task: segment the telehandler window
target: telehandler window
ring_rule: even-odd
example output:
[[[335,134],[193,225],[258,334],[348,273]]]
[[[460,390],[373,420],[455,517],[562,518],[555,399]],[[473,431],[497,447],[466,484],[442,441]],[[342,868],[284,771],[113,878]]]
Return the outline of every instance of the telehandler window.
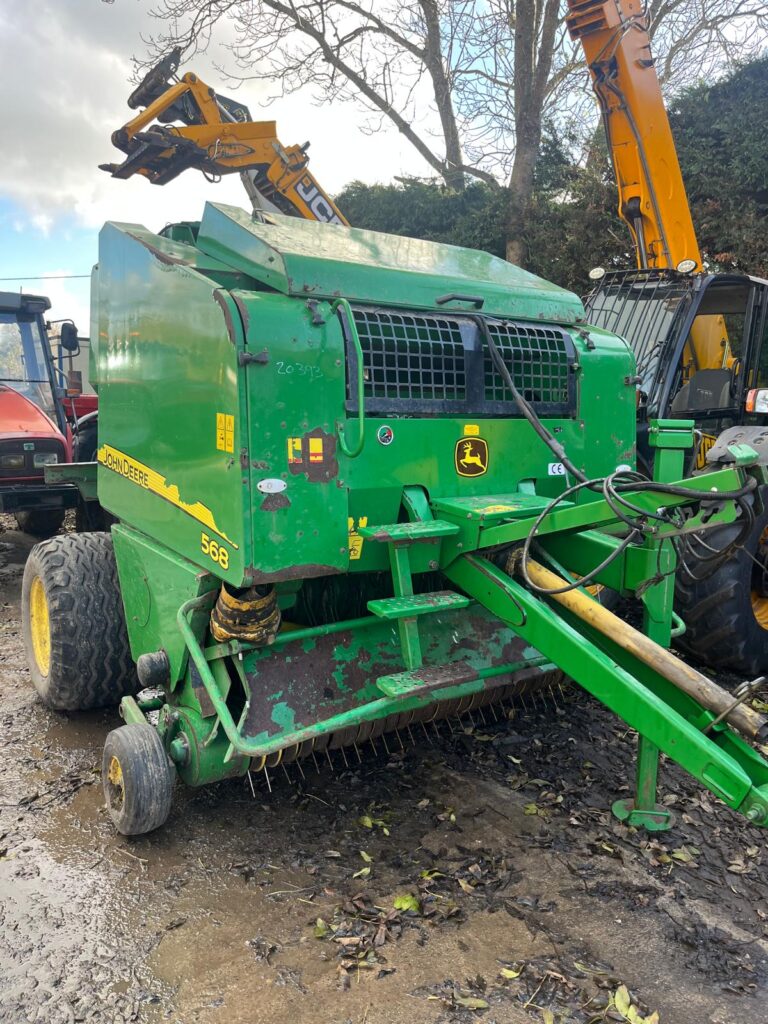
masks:
[[[728,410],[738,406],[744,369],[743,362],[748,346],[747,318],[751,288],[747,285],[720,285],[714,283],[709,285],[702,297],[684,348],[676,379],[676,389],[673,393],[671,411],[674,416],[692,415],[695,419],[708,410]],[[708,366],[701,366],[702,347],[709,352],[716,351],[720,366],[713,366],[711,356]]]

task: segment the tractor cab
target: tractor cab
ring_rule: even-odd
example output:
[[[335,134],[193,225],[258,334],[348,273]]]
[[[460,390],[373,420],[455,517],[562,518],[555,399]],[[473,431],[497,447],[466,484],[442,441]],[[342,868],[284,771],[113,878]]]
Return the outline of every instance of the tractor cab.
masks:
[[[72,434],[63,405],[63,393],[58,383],[44,318],[51,304],[46,297],[0,292],[0,511],[14,513],[20,528],[41,537],[57,531],[63,520],[65,510],[77,503],[77,490],[69,486],[48,486],[44,478],[45,466],[72,461]],[[77,347],[77,332],[73,324],[62,324],[61,345],[70,351]]]
[[[585,304],[588,322],[619,334],[630,344],[637,361],[638,411],[638,448],[640,457],[650,464],[651,455],[647,440],[649,418],[693,419],[702,436],[695,457],[695,469],[704,468],[706,453],[723,430],[745,423],[757,424],[765,420],[754,413],[754,391],[768,387],[768,281],[740,274],[686,274],[669,270],[649,269],[613,272],[598,276]]]

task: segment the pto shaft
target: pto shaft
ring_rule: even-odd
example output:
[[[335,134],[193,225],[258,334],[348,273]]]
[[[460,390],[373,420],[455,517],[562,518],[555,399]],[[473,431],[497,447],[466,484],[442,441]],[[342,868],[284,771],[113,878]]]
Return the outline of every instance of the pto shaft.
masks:
[[[714,714],[720,716],[739,732],[753,740],[763,740],[768,733],[768,719],[741,703],[734,707],[734,697],[707,677],[676,657],[670,652],[619,618],[581,591],[573,590],[568,592],[551,594],[551,598],[598,631],[612,640]],[[535,585],[545,590],[554,590],[567,586],[567,581],[529,557],[526,563],[527,575]]]

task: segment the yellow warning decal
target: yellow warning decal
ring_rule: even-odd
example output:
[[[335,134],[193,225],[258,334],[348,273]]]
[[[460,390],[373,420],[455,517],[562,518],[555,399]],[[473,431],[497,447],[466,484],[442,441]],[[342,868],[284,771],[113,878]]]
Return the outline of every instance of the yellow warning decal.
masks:
[[[308,436],[305,451],[304,437],[288,437],[288,464],[298,465],[306,461],[310,463],[322,463],[324,459],[324,439],[320,436]]]
[[[97,460],[101,465],[172,504],[202,524],[237,549],[237,545],[217,527],[211,510],[200,502],[186,503],[180,497],[178,487],[174,484],[168,484],[165,478],[156,471],[109,445],[105,444],[98,449]]]
[[[349,551],[349,556],[350,560],[359,560],[361,556],[364,540],[357,532],[357,528],[368,526],[368,517],[364,516],[359,518],[356,529],[354,517],[348,517]]]
[[[234,453],[234,416],[223,413],[216,413],[216,444],[217,450]]]

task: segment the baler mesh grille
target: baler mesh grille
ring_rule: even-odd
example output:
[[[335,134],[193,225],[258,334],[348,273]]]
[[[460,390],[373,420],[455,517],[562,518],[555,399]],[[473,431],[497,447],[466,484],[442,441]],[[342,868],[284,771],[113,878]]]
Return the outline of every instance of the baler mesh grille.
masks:
[[[561,405],[569,401],[569,359],[563,329],[512,322],[491,321],[486,326],[505,363],[519,392],[532,404]],[[488,401],[505,401],[511,397],[491,359],[487,348],[484,355],[485,396]]]
[[[365,390],[366,397],[373,399],[391,399],[416,401],[433,400],[462,401],[466,393],[465,363],[461,332],[458,322],[441,318],[387,311],[355,309],[354,316],[363,354]]]
[[[464,313],[414,312],[366,306],[351,307],[361,349],[365,407],[368,412],[381,415],[464,416],[515,416],[522,415],[491,360],[488,339],[493,339],[518,388],[541,416],[567,416],[576,413],[575,348],[568,331],[559,326],[480,317]],[[347,410],[357,411],[357,356],[347,329]]]

